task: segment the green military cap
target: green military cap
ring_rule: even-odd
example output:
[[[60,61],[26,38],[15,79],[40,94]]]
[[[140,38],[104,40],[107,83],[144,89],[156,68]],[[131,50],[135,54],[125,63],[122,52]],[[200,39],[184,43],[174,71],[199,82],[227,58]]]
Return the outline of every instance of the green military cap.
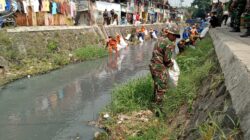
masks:
[[[180,31],[178,27],[172,27],[168,29],[168,33],[175,35],[177,38],[180,38]]]

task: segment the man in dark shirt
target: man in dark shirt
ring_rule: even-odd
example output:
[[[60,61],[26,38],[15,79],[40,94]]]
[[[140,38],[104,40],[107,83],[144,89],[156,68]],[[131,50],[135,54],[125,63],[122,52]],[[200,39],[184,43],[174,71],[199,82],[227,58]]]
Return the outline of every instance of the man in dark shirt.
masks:
[[[103,25],[109,24],[108,23],[108,12],[106,8],[103,14],[103,19],[104,21]]]
[[[212,16],[210,22],[210,23],[212,27],[213,28],[214,28],[218,27],[219,23],[218,19],[216,15],[216,12],[214,11],[212,12]]]

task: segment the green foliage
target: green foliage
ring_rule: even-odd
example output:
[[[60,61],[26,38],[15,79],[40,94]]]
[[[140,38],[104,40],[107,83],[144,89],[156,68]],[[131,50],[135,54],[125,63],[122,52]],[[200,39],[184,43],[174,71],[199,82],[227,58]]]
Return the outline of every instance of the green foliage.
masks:
[[[199,133],[200,135],[200,139],[205,140],[211,140],[215,139],[224,140],[231,140],[235,139],[235,137],[241,133],[240,130],[239,126],[239,122],[237,119],[236,121],[231,118],[230,116],[226,115],[225,118],[229,119],[233,125],[234,127],[231,129],[226,130],[228,131],[224,131],[223,128],[221,120],[216,116],[218,116],[224,114],[221,112],[216,112],[213,114],[209,114],[209,117],[205,122],[198,126]]]
[[[209,76],[211,70],[215,64],[213,60],[214,54],[215,53],[213,49],[211,37],[207,37],[207,38],[198,43],[196,49],[190,49],[192,48],[187,49],[185,53],[177,58],[177,62],[181,70],[181,74],[177,88],[172,88],[166,93],[166,97],[164,103],[164,110],[169,113],[177,110],[182,104],[186,102],[190,104],[192,103],[198,89],[201,81],[205,78]],[[148,76],[143,78],[137,79],[115,88],[112,94],[112,100],[111,109],[113,113],[128,112],[138,110],[142,110],[151,107],[151,103],[153,99],[153,82],[151,76]]]
[[[205,18],[206,14],[206,13],[210,11],[211,0],[194,0],[192,4],[192,8],[193,7],[197,6],[198,8],[193,11],[193,17],[198,17]]]
[[[18,60],[24,57],[19,53],[19,52],[18,48],[16,46],[12,45],[12,43],[8,36],[6,35],[2,32],[0,32],[0,56],[4,57],[7,60],[11,62],[20,61]]]
[[[153,92],[152,82],[152,78],[149,76],[135,80],[129,82],[114,89],[114,90],[112,93],[112,101],[111,106],[110,106],[113,113],[127,112],[131,112],[136,110],[140,110],[147,109],[150,105],[151,101],[152,103],[153,96],[152,92]]]
[[[78,59],[83,60],[87,60],[97,58],[103,57],[108,55],[107,51],[103,48],[93,45],[88,45],[90,46],[83,47],[75,50],[74,53]]]
[[[215,57],[215,53],[213,48],[212,41],[210,37],[206,37],[205,39],[197,43],[197,49],[188,48],[183,55],[178,56],[177,61],[179,66],[181,70],[181,74],[179,80],[177,88],[170,88],[166,94],[163,105],[161,108],[163,112],[163,117],[165,113],[169,115],[176,113],[183,104],[188,104],[191,106],[196,96],[197,91],[200,87],[202,81],[209,76],[212,70],[216,68]],[[131,81],[114,89],[112,93],[112,100],[111,104],[108,109],[115,115],[119,113],[126,113],[139,110],[145,110],[149,109],[158,110],[160,106],[155,106],[152,104],[153,96],[153,83],[152,79],[149,74],[148,76]],[[128,139],[132,140],[157,139],[162,139],[164,136],[164,131],[166,134],[166,125],[160,126],[162,125],[154,126],[149,127],[143,135],[129,137]],[[160,122],[162,124],[166,124],[165,119],[161,119]],[[112,125],[112,123],[108,125]]]
[[[59,54],[57,53],[52,55],[54,56],[52,57],[53,59],[53,63],[56,65],[61,66],[65,65],[69,63],[69,61],[68,57],[63,54]]]
[[[0,32],[0,46],[10,46],[12,44],[9,38],[8,39],[8,35],[7,37],[4,32]]]
[[[48,41],[47,47],[50,52],[53,52],[57,50],[58,48],[58,43],[54,41],[50,40],[51,41]]]
[[[161,137],[167,134],[165,134],[167,130],[167,129],[165,124],[159,122],[159,123],[156,124],[151,126],[152,127],[149,127],[145,132],[144,131],[142,135],[136,136],[130,136],[126,139],[131,140],[160,140],[163,138]]]
[[[201,83],[205,78],[209,76],[211,70],[216,66],[214,58],[215,57],[215,53],[213,48],[212,41],[210,37],[208,37],[203,40],[199,42],[198,42],[197,46],[199,46],[195,49],[188,48],[185,52],[186,53],[182,55],[177,58],[177,62],[181,70],[181,74],[178,82],[178,86],[174,89],[170,89],[166,94],[167,95],[164,102],[164,112],[171,113],[175,113],[175,112],[182,104],[187,103],[191,106],[195,97],[196,97],[196,93],[199,88]]]

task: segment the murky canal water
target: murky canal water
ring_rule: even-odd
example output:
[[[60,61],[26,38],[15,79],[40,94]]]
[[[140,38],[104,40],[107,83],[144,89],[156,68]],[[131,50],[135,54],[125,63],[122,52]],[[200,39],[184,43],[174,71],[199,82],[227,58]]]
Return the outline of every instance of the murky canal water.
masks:
[[[111,100],[111,89],[117,84],[122,83],[132,78],[146,74],[148,71],[148,66],[154,42],[148,42],[141,46],[132,47],[122,50],[119,57],[112,56],[114,57],[105,58],[94,61],[90,61],[68,66],[62,69],[40,76],[33,77],[29,79],[25,79],[19,80],[8,85],[0,90],[0,140],[74,140],[77,136],[82,140],[89,140],[93,138],[94,132],[98,129],[87,125],[88,121],[95,120],[98,116],[98,112],[102,110]]]

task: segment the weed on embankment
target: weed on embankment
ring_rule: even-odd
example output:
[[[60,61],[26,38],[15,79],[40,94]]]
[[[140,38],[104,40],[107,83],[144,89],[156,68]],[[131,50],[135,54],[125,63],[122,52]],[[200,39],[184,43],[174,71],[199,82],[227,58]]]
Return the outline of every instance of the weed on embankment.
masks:
[[[181,72],[179,79],[178,86],[175,88],[170,88],[165,95],[164,103],[162,107],[162,113],[159,118],[155,116],[154,112],[159,110],[159,107],[153,104],[153,82],[151,76],[149,75],[145,77],[134,80],[115,88],[112,93],[112,101],[105,111],[110,114],[110,119],[101,119],[102,127],[106,129],[112,139],[119,139],[142,140],[148,139],[152,140],[171,139],[176,139],[176,135],[169,125],[170,118],[175,116],[179,111],[182,106],[190,106],[187,108],[191,111],[191,107],[203,80],[210,76],[211,72],[216,68],[216,64],[214,57],[216,57],[211,38],[208,35],[206,38],[198,42],[196,49],[187,48],[184,53],[177,57],[177,62],[180,68]],[[148,115],[141,110],[152,112],[153,116]],[[138,120],[138,118],[144,118],[144,120]]]
[[[29,46],[20,45],[17,39],[11,36],[15,36],[14,34],[9,35],[9,34],[2,31],[0,34],[0,65],[3,65],[1,61],[3,59],[5,63],[5,67],[8,67],[4,76],[0,78],[0,86],[8,83],[17,79],[19,79],[28,75],[35,75],[45,73],[50,71],[56,69],[60,68],[68,64],[73,63],[100,58],[108,55],[107,50],[103,47],[99,47],[100,43],[94,39],[97,37],[90,33],[89,34],[79,35],[79,42],[65,42],[63,34],[59,36],[57,32],[54,33],[55,35],[46,39],[46,36],[41,33],[34,34],[33,39],[27,40],[31,42],[28,42]],[[29,36],[33,35],[33,33],[22,33]],[[69,45],[73,43],[78,43],[77,45]],[[80,44],[82,41],[85,44]],[[20,34],[16,35],[16,36],[20,36]]]

